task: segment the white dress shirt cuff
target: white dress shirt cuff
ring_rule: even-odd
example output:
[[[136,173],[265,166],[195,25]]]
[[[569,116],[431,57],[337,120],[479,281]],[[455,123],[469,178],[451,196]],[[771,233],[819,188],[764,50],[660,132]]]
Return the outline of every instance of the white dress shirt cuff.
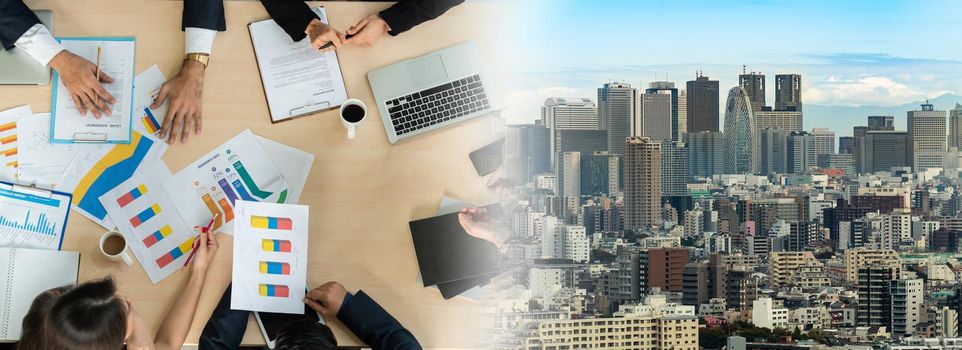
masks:
[[[217,31],[209,29],[192,27],[187,27],[185,30],[185,54],[192,53],[204,53],[210,55],[212,50],[212,47]]]
[[[64,50],[63,46],[53,38],[49,30],[43,25],[38,23],[30,28],[15,42],[15,46],[23,50],[40,63],[46,66],[53,57],[57,55],[60,51]]]

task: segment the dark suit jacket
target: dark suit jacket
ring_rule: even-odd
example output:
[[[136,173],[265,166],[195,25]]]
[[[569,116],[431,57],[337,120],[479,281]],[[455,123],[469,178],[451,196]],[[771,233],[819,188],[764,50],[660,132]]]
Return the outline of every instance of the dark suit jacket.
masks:
[[[378,13],[388,24],[391,28],[390,35],[397,35],[408,30],[423,22],[437,18],[451,8],[463,2],[465,0],[400,0],[389,8]],[[285,31],[295,41],[301,41],[306,35],[304,31],[310,22],[317,17],[303,0],[260,0],[271,16]]]
[[[31,27],[36,24],[41,23],[35,14],[24,4],[23,0],[0,0],[0,42],[5,50],[13,48],[16,41]],[[203,28],[220,31],[226,30],[224,12],[223,0],[184,0],[182,28],[189,27]]]
[[[375,350],[388,349],[422,349],[416,338],[385,310],[361,290],[355,295],[348,294],[337,315],[338,319],[366,344]]]

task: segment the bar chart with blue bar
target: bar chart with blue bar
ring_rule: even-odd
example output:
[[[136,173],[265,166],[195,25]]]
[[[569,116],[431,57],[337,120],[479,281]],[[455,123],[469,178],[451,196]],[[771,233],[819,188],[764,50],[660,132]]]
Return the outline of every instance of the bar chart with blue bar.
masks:
[[[46,249],[59,250],[70,207],[70,195],[65,193],[32,189],[20,189],[16,186],[0,182],[0,246],[13,246]]]

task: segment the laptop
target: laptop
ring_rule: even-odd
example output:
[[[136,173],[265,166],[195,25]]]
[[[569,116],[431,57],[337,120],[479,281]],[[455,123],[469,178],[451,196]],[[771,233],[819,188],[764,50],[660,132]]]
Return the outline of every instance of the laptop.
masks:
[[[50,83],[50,69],[39,63],[23,50],[15,47],[10,50],[4,50],[0,49],[0,85],[44,85]],[[54,29],[53,12],[49,10],[36,10],[35,13],[40,20],[48,29],[52,34]]]
[[[475,43],[468,41],[423,56],[386,66],[369,72],[368,76],[382,121],[390,143],[394,143],[474,118],[494,111],[498,105],[492,96],[484,73],[482,73],[481,51]]]

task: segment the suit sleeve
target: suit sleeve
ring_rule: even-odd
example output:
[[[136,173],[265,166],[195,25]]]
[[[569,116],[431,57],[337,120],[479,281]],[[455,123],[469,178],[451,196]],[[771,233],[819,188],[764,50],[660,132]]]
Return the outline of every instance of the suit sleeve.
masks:
[[[395,319],[361,290],[355,296],[345,298],[345,302],[339,311],[337,317],[358,337],[374,350],[403,349],[422,349],[416,338]]]
[[[219,31],[225,31],[226,27],[225,14],[223,0],[183,0],[182,30],[188,27],[202,28]]]
[[[303,0],[260,0],[269,14],[274,20],[291,38],[295,42],[302,40],[306,37],[305,30],[310,22],[318,17]]]
[[[14,47],[16,41],[30,28],[36,24],[41,23],[38,17],[26,6],[22,0],[0,0],[0,42],[6,51]]]
[[[379,15],[387,22],[391,29],[389,34],[393,35],[397,35],[406,31],[424,22],[437,18],[453,7],[463,2],[465,0],[401,0],[392,6],[380,12]]]

